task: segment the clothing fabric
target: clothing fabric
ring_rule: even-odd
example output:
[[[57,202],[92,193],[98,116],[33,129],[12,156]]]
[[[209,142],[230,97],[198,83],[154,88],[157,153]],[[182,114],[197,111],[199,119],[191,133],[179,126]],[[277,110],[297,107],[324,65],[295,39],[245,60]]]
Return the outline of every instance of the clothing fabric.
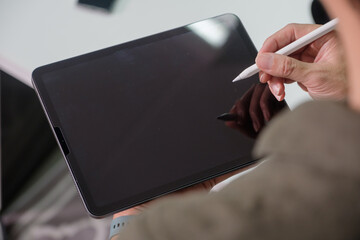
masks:
[[[360,233],[360,115],[348,109],[345,104],[332,102],[309,102],[292,111],[280,114],[262,133],[254,149],[254,156],[267,158],[254,171],[237,179],[219,192],[209,194],[204,192],[164,198],[153,205],[146,211],[133,219],[128,226],[116,239],[159,239],[204,239],[208,240],[217,239],[293,239],[359,239]]]

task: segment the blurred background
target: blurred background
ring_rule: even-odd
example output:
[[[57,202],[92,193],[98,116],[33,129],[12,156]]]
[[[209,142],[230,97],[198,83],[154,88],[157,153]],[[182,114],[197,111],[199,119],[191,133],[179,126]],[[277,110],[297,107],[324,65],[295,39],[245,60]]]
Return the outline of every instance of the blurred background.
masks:
[[[180,1],[168,0],[114,0],[110,1],[104,0],[0,0],[0,83],[1,159],[1,228],[0,239],[85,239],[89,240],[107,239],[111,218],[93,219],[87,215],[58,148],[36,95],[31,85],[31,73],[35,68],[46,64],[150,35],[224,13],[233,13],[239,16],[258,50],[262,46],[264,40],[273,33],[289,23],[324,23],[328,18],[317,1],[307,0],[221,0],[184,0]],[[287,86],[286,100],[292,109],[311,98],[296,85]]]

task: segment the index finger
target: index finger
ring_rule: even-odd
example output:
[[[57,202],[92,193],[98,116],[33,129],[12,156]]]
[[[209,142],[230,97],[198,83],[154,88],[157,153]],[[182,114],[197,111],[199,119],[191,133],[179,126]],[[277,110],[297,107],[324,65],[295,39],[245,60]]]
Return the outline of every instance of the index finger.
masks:
[[[278,50],[291,43],[312,31],[320,26],[321,25],[309,24],[296,24],[292,23],[294,24],[289,24],[266,39],[262,47],[259,51],[259,53],[268,52],[275,52]]]

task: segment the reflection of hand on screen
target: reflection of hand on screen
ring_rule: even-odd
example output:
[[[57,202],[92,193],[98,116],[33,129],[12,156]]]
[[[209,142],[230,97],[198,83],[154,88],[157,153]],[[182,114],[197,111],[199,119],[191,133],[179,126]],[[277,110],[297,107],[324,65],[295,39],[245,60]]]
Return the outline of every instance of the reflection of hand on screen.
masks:
[[[235,121],[230,121],[226,122],[226,126],[236,129],[240,131],[248,137],[255,138],[264,126],[267,121],[268,121],[280,111],[285,105],[285,101],[278,102],[274,96],[272,95],[268,85],[259,83],[253,85],[240,99],[236,101],[234,105],[231,109],[229,113],[231,114],[235,114],[237,117]]]

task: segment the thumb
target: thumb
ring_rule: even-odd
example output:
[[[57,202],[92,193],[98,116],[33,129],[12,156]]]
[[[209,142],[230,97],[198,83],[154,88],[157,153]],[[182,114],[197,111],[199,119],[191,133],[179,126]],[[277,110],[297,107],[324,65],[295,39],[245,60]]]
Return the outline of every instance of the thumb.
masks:
[[[303,62],[293,58],[286,56],[278,54],[272,53],[259,53],[256,59],[256,63],[260,70],[272,76],[277,77],[284,78],[299,82],[303,82],[306,78],[307,74],[309,73],[312,66],[310,63]]]

